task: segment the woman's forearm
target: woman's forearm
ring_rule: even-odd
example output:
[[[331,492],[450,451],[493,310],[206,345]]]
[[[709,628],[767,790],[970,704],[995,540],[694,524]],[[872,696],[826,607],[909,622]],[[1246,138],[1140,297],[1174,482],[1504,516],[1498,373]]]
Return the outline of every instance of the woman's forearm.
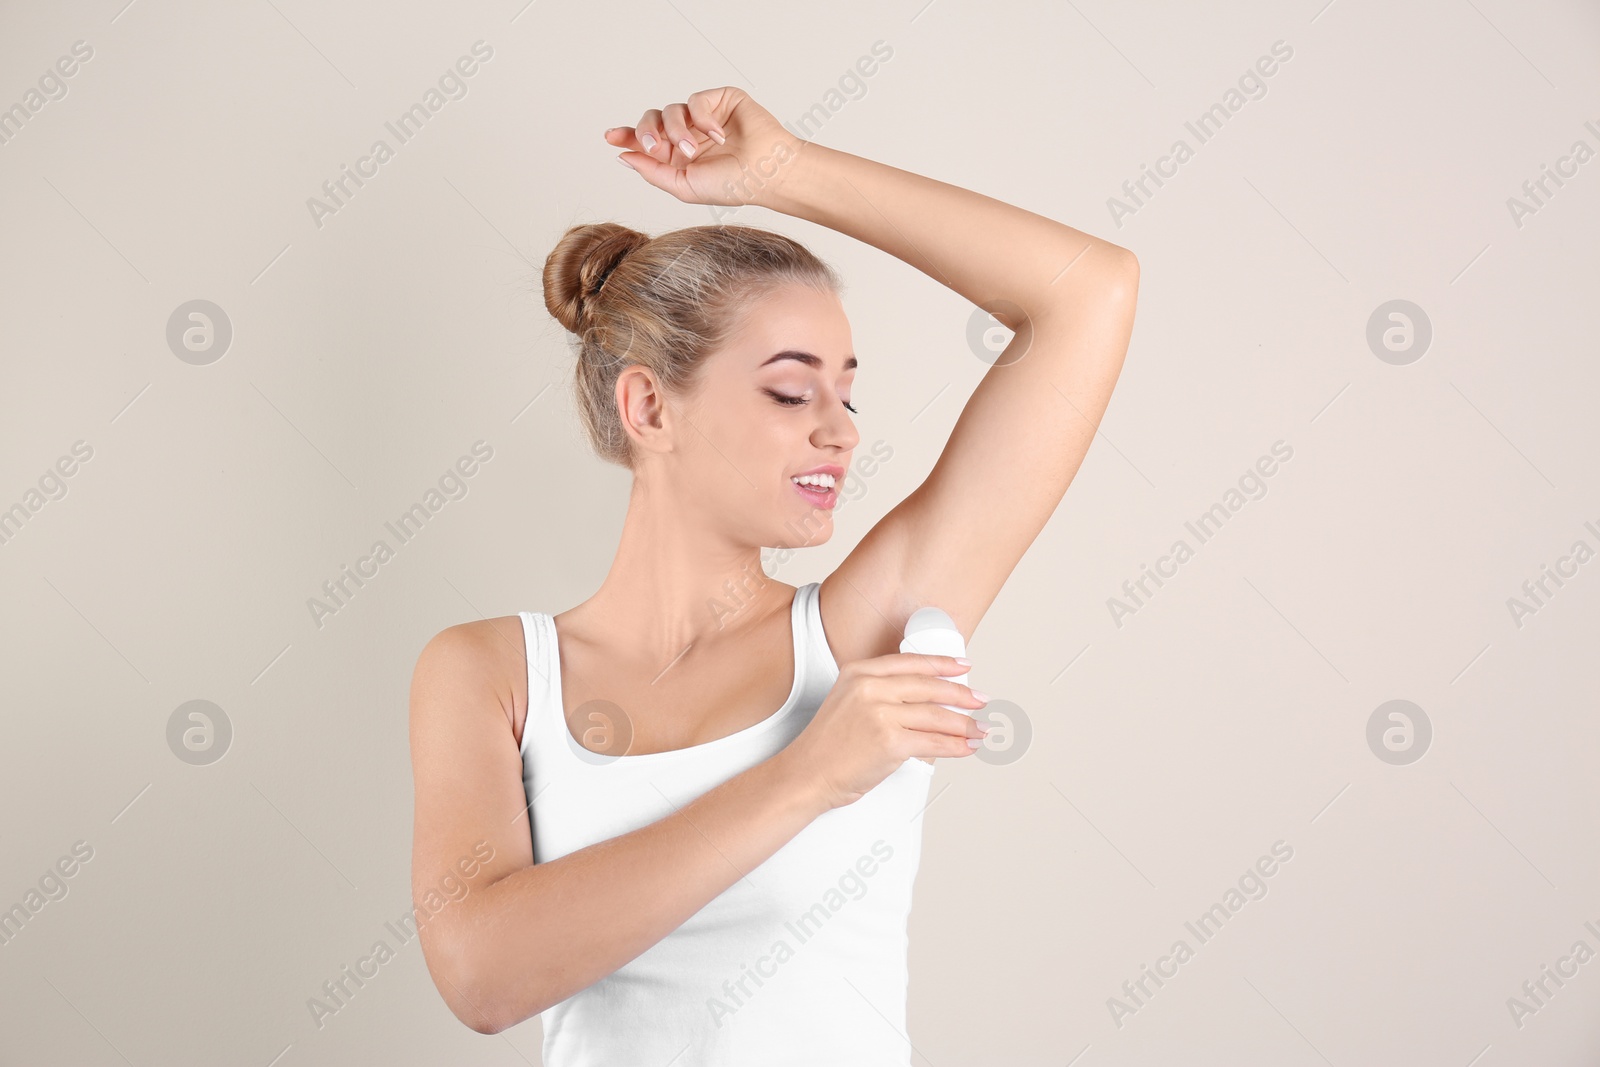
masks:
[[[493,1033],[524,1020],[614,972],[658,942],[777,851],[829,808],[812,779],[794,771],[785,749],[715,787],[656,822],[509,874],[458,903],[446,929],[432,932],[452,947],[439,955],[447,1000],[457,1015],[479,1032]]]
[[[1036,321],[1046,308],[1091,298],[1108,282],[1122,279],[1133,257],[1126,249],[1059,222],[966,189],[811,142],[805,141],[758,202],[763,206],[837,230],[900,258],[978,305],[1009,300]]]

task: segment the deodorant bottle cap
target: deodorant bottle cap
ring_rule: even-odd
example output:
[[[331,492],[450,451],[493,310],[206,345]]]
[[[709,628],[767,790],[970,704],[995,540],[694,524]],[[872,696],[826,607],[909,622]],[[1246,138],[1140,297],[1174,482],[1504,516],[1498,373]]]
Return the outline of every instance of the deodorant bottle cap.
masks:
[[[966,657],[965,640],[948,614],[935,606],[926,606],[913,613],[907,623],[904,638],[899,646],[900,652],[957,657]],[[971,672],[966,671],[958,675],[945,676],[964,685]],[[939,705],[972,716],[971,709]]]

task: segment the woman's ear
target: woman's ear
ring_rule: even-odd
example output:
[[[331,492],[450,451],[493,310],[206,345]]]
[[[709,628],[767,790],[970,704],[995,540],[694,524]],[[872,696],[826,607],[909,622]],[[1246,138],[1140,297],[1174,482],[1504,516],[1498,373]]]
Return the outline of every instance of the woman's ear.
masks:
[[[654,452],[667,452],[672,448],[670,439],[672,424],[661,387],[652,372],[643,365],[634,364],[620,372],[615,387],[615,399],[624,430],[638,448]]]

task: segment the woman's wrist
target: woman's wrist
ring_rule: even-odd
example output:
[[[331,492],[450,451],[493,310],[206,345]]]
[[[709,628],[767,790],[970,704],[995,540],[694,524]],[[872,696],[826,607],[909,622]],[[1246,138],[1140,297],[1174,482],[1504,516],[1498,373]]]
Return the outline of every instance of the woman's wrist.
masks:
[[[799,813],[807,823],[834,808],[831,795],[820,778],[802,763],[792,742],[758,766],[769,778],[770,786],[787,799],[790,809]]]
[[[780,142],[769,156],[757,163],[757,177],[761,182],[756,200],[757,205],[785,214],[815,222],[820,221],[815,210],[823,203],[832,150],[817,143],[796,138],[791,142]],[[770,167],[770,178],[760,172],[764,164]]]

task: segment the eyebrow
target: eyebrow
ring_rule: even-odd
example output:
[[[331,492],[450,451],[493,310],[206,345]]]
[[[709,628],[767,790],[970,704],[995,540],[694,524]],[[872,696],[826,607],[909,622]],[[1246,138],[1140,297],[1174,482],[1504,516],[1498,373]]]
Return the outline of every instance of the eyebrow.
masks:
[[[814,369],[821,370],[823,366],[823,360],[813,354],[798,350],[789,349],[781,351],[770,357],[758,366],[762,367],[786,359],[798,361]],[[843,370],[848,371],[858,367],[858,361],[855,355],[850,355],[844,365]]]

